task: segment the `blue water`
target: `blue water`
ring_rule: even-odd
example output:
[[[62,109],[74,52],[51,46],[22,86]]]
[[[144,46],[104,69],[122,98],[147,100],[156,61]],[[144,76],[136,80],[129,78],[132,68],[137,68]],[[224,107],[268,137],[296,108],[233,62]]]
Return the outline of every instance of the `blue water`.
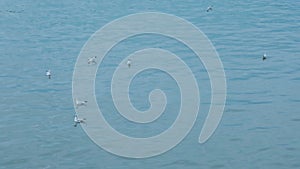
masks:
[[[0,108],[0,168],[24,169],[29,168],[45,169],[60,168],[118,169],[159,168],[216,169],[220,168],[267,169],[300,168],[300,113],[298,108],[300,104],[300,1],[287,1],[271,0],[253,1],[247,0],[240,2],[232,0],[228,1],[198,1],[194,0],[182,1],[137,1],[86,1],[66,0],[62,2],[46,1],[32,1],[0,0],[0,95],[1,99]],[[156,87],[160,87],[168,97],[169,106],[166,113],[154,124],[143,126],[133,124],[123,119],[116,112],[109,95],[109,82],[116,64],[132,52],[144,47],[159,47],[167,49],[183,57],[197,78],[201,95],[200,114],[190,134],[175,148],[161,155],[145,159],[131,159],[119,157],[104,151],[92,142],[80,127],[73,127],[74,109],[72,95],[72,76],[77,57],[82,47],[92,34],[110,21],[129,14],[150,11],[164,12],[184,18],[200,28],[212,42],[217,50],[223,63],[227,80],[227,101],[222,121],[213,136],[204,144],[198,144],[198,137],[209,107],[210,86],[207,74],[203,66],[185,46],[164,37],[151,37],[147,35],[133,38],[115,47],[104,61],[106,66],[97,72],[96,91],[99,105],[103,106],[107,120],[119,131],[132,136],[145,137],[155,135],[165,130],[174,121],[179,100],[178,89],[174,81],[162,72],[150,70],[142,73],[133,81],[130,96],[135,106],[143,111],[149,107],[147,100],[149,91]],[[49,81],[44,75],[46,69],[52,69],[53,78]],[[213,5],[213,11],[208,13],[204,11],[209,5]],[[262,62],[261,57],[265,51],[269,58]]]

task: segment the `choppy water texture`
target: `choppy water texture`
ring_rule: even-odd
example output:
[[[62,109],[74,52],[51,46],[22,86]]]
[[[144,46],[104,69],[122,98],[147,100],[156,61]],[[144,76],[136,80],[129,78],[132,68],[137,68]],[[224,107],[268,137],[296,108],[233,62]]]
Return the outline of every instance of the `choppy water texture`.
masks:
[[[240,2],[232,0],[228,1],[160,1],[156,0],[148,1],[74,1],[68,0],[60,2],[48,1],[20,1],[0,0],[0,93],[1,98],[0,109],[0,168],[48,168],[98,168],[108,169],[129,168],[163,168],[185,168],[189,169],[208,168],[242,168],[249,169],[258,168],[265,169],[300,168],[300,133],[299,91],[300,83],[300,1],[284,1],[274,0],[252,1],[248,0]],[[111,75],[120,61],[131,53],[144,47],[160,47],[171,51],[180,56],[190,66],[198,81],[201,97],[200,114],[191,132],[177,147],[159,156],[146,159],[129,159],[116,156],[106,152],[93,143],[80,127],[73,127],[72,74],[77,57],[83,45],[93,33],[110,21],[129,14],[150,11],[163,12],[179,16],[191,22],[204,32],[215,46],[224,65],[227,80],[228,90],[226,106],[223,118],[215,134],[204,144],[198,144],[198,137],[208,110],[210,98],[210,87],[207,74],[203,66],[196,56],[183,45],[169,38],[147,35],[135,37],[121,43],[113,49],[104,60],[102,67],[98,71],[96,80],[98,104],[103,107],[107,119],[116,130],[132,136],[143,137],[155,135],[169,127],[175,119],[178,112],[179,91],[174,80],[162,72],[150,70],[138,75],[134,80],[130,92],[131,101],[138,109],[145,110],[150,106],[147,100],[149,92],[157,87],[165,91],[168,98],[168,107],[160,120],[145,126],[130,123],[116,113],[109,92]],[[52,69],[53,78],[49,81],[45,75],[46,69]],[[213,5],[213,10],[209,12],[204,11],[209,5]],[[268,59],[262,62],[261,56],[266,52]]]

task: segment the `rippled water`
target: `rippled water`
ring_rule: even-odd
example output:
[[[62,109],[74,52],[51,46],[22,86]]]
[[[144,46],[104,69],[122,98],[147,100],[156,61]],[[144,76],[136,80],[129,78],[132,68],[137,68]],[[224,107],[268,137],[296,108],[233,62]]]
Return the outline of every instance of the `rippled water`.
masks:
[[[1,0],[0,5],[0,71],[1,114],[0,125],[0,168],[113,168],[196,168],[264,168],[300,168],[300,133],[299,93],[300,81],[300,3],[296,1],[267,0],[263,1],[198,1],[192,0],[184,1],[120,1],[116,2],[76,1],[67,0],[62,2],[46,1],[17,1]],[[168,96],[169,107],[158,123],[145,126],[131,124],[116,114],[109,95],[109,81],[116,65],[129,54],[144,47],[161,47],[182,56],[183,60],[190,66],[198,81],[201,97],[200,114],[191,132],[177,147],[159,156],[146,159],[129,159],[116,156],[106,152],[93,143],[80,127],[74,128],[72,123],[74,112],[72,97],[72,74],[77,57],[83,45],[94,32],[110,21],[129,14],[148,11],[155,11],[169,13],[186,19],[201,29],[214,44],[224,65],[228,88],[226,107],[221,123],[213,136],[204,144],[198,144],[198,137],[208,110],[210,97],[208,77],[201,62],[194,58],[193,53],[177,42],[167,38],[147,35],[136,37],[125,42],[114,48],[104,60],[105,66],[97,71],[97,92],[98,102],[106,112],[105,116],[112,126],[123,133],[134,136],[151,136],[163,131],[174,121],[179,100],[176,84],[163,73],[151,70],[139,75],[132,84],[131,98],[137,108],[144,110],[150,106],[146,99],[153,87],[161,87]],[[44,75],[46,69],[52,69],[53,77],[50,81]],[[204,11],[209,5],[213,5],[213,11],[208,13]],[[265,51],[269,58],[262,62],[261,57]]]

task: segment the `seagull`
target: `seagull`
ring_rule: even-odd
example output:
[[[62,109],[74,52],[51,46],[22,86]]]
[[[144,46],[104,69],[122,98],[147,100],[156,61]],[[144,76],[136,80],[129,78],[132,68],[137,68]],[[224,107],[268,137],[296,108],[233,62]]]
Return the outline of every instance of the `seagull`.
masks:
[[[85,123],[86,118],[85,120],[85,118],[81,119],[78,118],[76,114],[74,117],[74,127],[78,127],[76,126],[81,123]]]
[[[88,64],[96,64],[97,63],[96,60],[97,56],[93,56],[95,57],[90,57],[88,60]]]
[[[88,101],[81,101],[76,98],[75,100],[76,108],[78,108],[80,106],[86,106]]]
[[[46,77],[47,75],[50,80],[51,78],[51,71],[49,70],[46,71]]]
[[[262,58],[263,61],[267,59],[267,56],[265,52]]]
[[[128,59],[127,62],[128,68],[132,67],[131,66],[131,59]]]
[[[214,9],[212,7],[214,6],[209,6],[206,10],[206,12],[212,11]]]

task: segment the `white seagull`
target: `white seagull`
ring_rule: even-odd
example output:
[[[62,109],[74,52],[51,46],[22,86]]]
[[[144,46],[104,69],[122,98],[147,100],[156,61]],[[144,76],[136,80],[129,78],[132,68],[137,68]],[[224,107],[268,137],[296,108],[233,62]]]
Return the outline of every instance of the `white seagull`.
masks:
[[[207,12],[214,10],[213,9],[212,7],[214,6],[209,6],[206,11]]]
[[[51,78],[51,71],[49,70],[46,71],[46,77],[47,75],[50,80]]]
[[[262,58],[263,61],[267,59],[267,56],[265,52]]]
[[[76,98],[75,101],[76,108],[78,108],[80,106],[86,106],[88,101],[81,101]]]
[[[76,116],[78,115],[75,115],[74,118],[74,127],[78,127],[76,126],[81,123],[85,123],[86,118],[85,120],[85,118],[81,119]]]
[[[131,59],[128,59],[127,62],[128,68],[132,67],[131,66]]]
[[[90,57],[88,60],[88,64],[96,64],[97,63],[96,60],[97,56],[93,56],[95,57]]]

